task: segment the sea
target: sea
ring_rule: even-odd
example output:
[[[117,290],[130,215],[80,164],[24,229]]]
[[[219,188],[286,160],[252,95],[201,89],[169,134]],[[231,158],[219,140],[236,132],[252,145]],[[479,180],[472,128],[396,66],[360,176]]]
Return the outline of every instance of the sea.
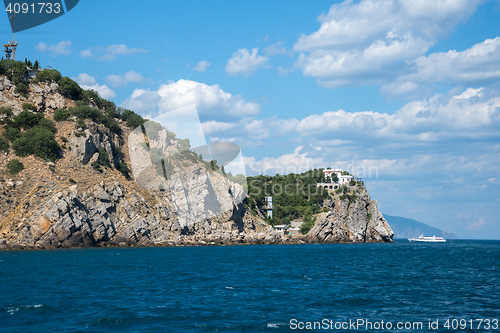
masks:
[[[124,248],[106,248],[0,251],[0,332],[324,332],[328,331],[389,332],[500,332],[500,241],[450,240],[446,243],[411,243],[406,240],[397,240],[393,243],[211,246]]]

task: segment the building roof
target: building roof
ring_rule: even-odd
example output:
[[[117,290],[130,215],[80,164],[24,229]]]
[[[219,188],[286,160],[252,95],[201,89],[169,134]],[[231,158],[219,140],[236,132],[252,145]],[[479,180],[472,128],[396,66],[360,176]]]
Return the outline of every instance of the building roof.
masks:
[[[323,173],[331,173],[335,172],[337,173],[342,171],[339,169],[334,169],[332,170],[323,170]]]

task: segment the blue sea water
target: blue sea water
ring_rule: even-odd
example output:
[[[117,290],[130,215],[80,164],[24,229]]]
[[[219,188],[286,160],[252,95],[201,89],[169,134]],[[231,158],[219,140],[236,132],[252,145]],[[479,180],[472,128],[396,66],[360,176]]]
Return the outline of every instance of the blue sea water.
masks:
[[[494,328],[494,319],[500,319],[500,241],[451,240],[444,244],[423,244],[398,241],[392,244],[335,244],[143,248],[105,248],[29,251],[0,251],[0,332],[259,332],[334,331],[396,331],[405,332],[428,331],[429,320],[439,325],[435,332],[471,331],[490,332],[499,330]],[[468,322],[463,330],[444,327],[447,319],[453,320],[456,328],[460,319]],[[373,326],[344,327],[349,321],[366,320]],[[307,330],[306,325],[324,321],[330,325]],[[398,322],[418,324],[410,328],[398,330],[395,326]],[[488,330],[483,320],[480,330],[476,319],[490,319]],[[381,329],[380,323],[395,325],[390,329]]]

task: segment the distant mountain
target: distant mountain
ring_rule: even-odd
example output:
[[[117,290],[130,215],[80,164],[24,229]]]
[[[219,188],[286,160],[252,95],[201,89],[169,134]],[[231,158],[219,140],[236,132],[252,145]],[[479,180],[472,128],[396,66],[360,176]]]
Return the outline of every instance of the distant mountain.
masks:
[[[417,237],[422,234],[425,236],[440,236],[446,239],[457,239],[459,238],[455,235],[430,226],[412,219],[411,219],[383,214],[384,217],[391,227],[394,233],[394,239],[403,238],[408,238]]]

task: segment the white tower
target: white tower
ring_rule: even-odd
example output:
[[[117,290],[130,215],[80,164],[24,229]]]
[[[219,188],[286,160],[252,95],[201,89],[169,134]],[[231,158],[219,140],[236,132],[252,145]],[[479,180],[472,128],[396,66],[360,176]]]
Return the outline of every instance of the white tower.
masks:
[[[272,197],[270,196],[266,197],[265,197],[267,213],[267,217],[268,217],[272,218],[272,214],[273,206]]]

